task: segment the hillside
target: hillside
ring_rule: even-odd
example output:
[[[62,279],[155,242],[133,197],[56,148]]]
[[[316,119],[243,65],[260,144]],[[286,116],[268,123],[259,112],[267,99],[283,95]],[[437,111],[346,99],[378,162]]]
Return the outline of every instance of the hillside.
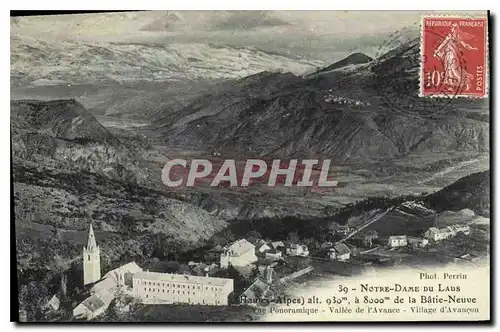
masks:
[[[209,227],[220,227],[224,224],[200,208],[181,201],[178,195],[158,191],[159,176],[146,160],[141,158],[142,146],[132,147],[125,144],[106,129],[86,110],[73,100],[47,101],[12,101],[12,116],[13,176],[16,211],[16,223],[20,225],[31,222],[74,231],[86,228],[91,220],[101,229],[129,235],[131,225],[123,224],[124,220],[143,221],[137,232],[158,233],[177,235],[188,243],[194,243],[214,232]]]
[[[437,192],[426,197],[425,202],[431,207],[439,211],[443,211],[447,210],[456,211],[464,209],[469,209],[480,215],[488,217],[490,216],[490,170],[478,173],[474,173],[462,178],[450,185]]]
[[[56,138],[71,141],[86,141],[105,142],[113,144],[117,144],[118,140],[104,127],[100,124],[90,112],[86,111],[82,105],[74,100],[55,100],[46,102],[35,100],[17,100],[11,102],[11,123],[13,127],[14,135],[24,131],[46,135]]]
[[[346,88],[339,89],[332,85],[324,87],[324,81],[306,80],[292,74],[262,73],[238,81],[228,88],[224,88],[198,98],[187,106],[173,114],[167,111],[168,116],[158,118],[155,124],[157,133],[171,145],[202,150],[211,147],[229,154],[239,154],[282,157],[303,156],[306,152],[331,158],[340,163],[353,163],[389,160],[407,155],[412,152],[429,152],[466,151],[487,152],[489,147],[489,124],[481,119],[468,116],[450,109],[431,116],[425,112],[403,112],[387,106],[386,102],[370,88],[366,88],[364,96],[344,93]],[[338,101],[332,101],[331,95],[338,96]]]
[[[353,53],[345,58],[332,64],[321,69],[310,75],[313,75],[327,72],[343,68],[347,66],[353,66],[367,63],[373,60],[374,59],[362,53]]]

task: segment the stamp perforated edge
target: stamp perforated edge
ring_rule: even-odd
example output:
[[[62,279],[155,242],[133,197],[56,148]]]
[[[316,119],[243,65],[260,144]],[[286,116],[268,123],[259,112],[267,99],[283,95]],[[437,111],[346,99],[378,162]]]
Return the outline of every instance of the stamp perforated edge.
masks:
[[[479,15],[462,14],[454,13],[446,14],[448,13],[430,13],[426,14],[421,14],[420,19],[420,34],[419,57],[420,66],[419,71],[419,97],[424,98],[455,98],[453,97],[461,98],[484,99],[489,97],[489,74],[490,70],[489,63],[489,22],[487,13]],[[424,28],[423,24],[424,18],[455,18],[480,19],[484,19],[486,23],[485,32],[485,67],[486,71],[485,78],[485,90],[484,95],[463,95],[459,94],[453,95],[440,94],[426,95],[423,94],[423,73],[422,52]]]

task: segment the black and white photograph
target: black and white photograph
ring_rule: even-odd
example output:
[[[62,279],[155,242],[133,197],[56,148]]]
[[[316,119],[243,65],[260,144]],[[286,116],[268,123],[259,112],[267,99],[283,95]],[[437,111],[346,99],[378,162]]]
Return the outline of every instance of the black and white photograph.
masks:
[[[62,322],[80,323],[273,322],[354,322],[465,321],[486,322],[490,321],[490,44],[488,11],[256,11],[149,10],[82,13],[10,13],[10,115],[13,255],[12,289],[18,305],[13,305],[19,323]]]

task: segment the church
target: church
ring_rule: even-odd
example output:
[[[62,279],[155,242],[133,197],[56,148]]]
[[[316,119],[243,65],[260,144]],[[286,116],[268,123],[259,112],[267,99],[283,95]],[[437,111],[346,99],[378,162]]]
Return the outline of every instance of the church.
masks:
[[[83,248],[83,259],[84,281],[84,285],[86,285],[94,283],[101,279],[100,262],[100,248],[97,246],[92,224],[90,226],[87,244],[87,246]]]
[[[172,274],[145,271],[133,261],[107,272],[101,279],[100,254],[100,249],[97,243],[92,225],[90,224],[87,244],[83,249],[83,285],[91,285],[90,296],[73,309],[73,316],[78,319],[90,320],[104,313],[119,293],[133,296],[138,303],[149,304],[169,304],[214,305],[219,306],[228,305],[228,297],[233,291],[233,279],[203,277],[190,275]]]

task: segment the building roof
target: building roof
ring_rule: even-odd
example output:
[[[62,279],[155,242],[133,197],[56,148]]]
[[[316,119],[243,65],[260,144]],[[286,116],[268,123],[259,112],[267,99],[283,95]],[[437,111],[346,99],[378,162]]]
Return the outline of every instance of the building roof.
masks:
[[[60,300],[57,295],[53,295],[49,301],[48,300],[47,305],[52,307],[55,311],[56,310],[59,308],[60,304]]]
[[[96,243],[95,237],[93,229],[92,224],[90,224],[88,238],[87,246],[86,249],[90,251],[92,251],[98,248],[97,244]]]
[[[198,276],[176,274],[172,274],[156,272],[143,271],[135,274],[134,279],[156,280],[163,281],[167,281],[179,283],[193,284],[197,284],[217,286],[224,286],[229,283],[233,283],[233,279],[223,278],[218,278]]]
[[[119,282],[119,276],[128,273],[134,274],[143,270],[134,262],[130,262],[110,271],[105,274],[102,279],[95,284],[90,290],[95,293],[100,293],[105,291],[109,291],[118,286]]]
[[[98,296],[94,295],[92,295],[81,303],[84,306],[91,311],[94,312],[105,305],[105,304]]]
[[[338,243],[334,245],[334,248],[337,253],[342,255],[343,254],[347,254],[351,252],[349,248],[343,243]]]
[[[265,283],[265,282],[258,278],[257,278],[254,283],[247,288],[243,293],[242,296],[246,296],[249,299],[259,299],[263,297],[268,289],[269,289],[269,284]]]
[[[298,249],[299,247],[303,249],[304,250],[308,249],[307,248],[307,246],[305,245],[293,243],[294,244],[290,244],[290,248],[294,249]]]
[[[392,235],[394,236],[389,236],[389,240],[403,240],[407,239],[406,235]]]
[[[118,286],[118,279],[113,276],[108,276],[106,277],[105,277],[99,281],[91,288],[91,292],[96,293],[106,292],[111,290]]]
[[[142,271],[142,268],[138,266],[135,262],[130,262],[110,271],[106,273],[104,277],[112,276],[116,278],[119,274],[130,273],[134,274],[135,273]]]
[[[251,243],[245,239],[241,239],[231,243],[228,247],[229,252],[230,250],[230,255],[235,256],[240,256],[246,253],[251,250],[253,251],[255,250],[255,246]]]
[[[218,253],[223,251],[223,247],[220,245],[216,245],[216,246],[210,249],[209,252],[213,252]]]
[[[266,247],[269,249],[271,249],[271,246],[265,242],[264,242],[257,244],[256,248],[255,246],[256,250],[260,251],[261,249],[265,249],[266,251]]]
[[[425,238],[413,237],[408,236],[407,239],[408,242],[415,243],[423,242],[427,242],[429,241]]]
[[[439,229],[435,227],[432,227],[427,230],[435,233],[449,233],[454,231],[452,229],[448,227],[444,228],[439,228]]]
[[[274,241],[276,242],[272,242],[271,244],[274,249],[277,249],[279,247],[284,247],[285,245],[283,241]]]

